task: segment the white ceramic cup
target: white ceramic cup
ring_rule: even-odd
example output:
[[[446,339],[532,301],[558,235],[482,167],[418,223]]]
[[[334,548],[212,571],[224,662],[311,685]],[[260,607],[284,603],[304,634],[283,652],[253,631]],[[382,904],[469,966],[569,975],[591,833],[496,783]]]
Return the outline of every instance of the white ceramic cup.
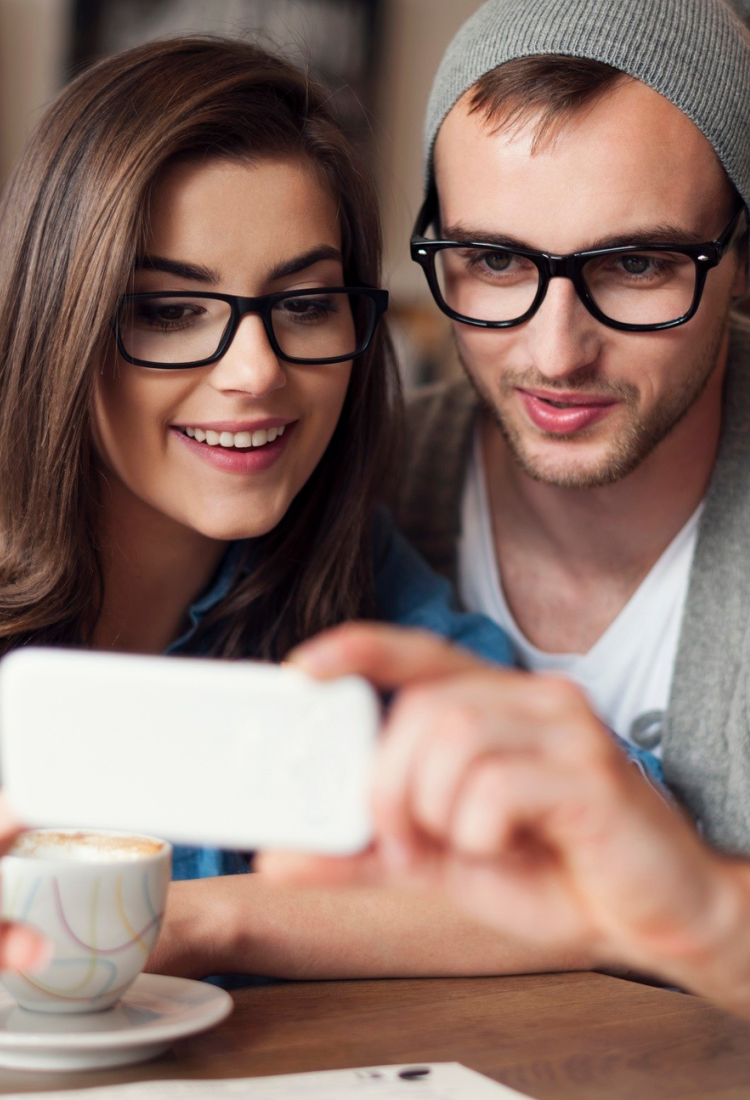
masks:
[[[80,1013],[102,1011],[115,1003],[142,971],[159,935],[171,871],[171,844],[160,839],[123,833],[61,829],[25,831],[0,863],[1,910],[3,919],[22,922],[40,931],[51,944],[50,959],[41,970],[0,973],[1,982],[22,1008],[49,1013]]]

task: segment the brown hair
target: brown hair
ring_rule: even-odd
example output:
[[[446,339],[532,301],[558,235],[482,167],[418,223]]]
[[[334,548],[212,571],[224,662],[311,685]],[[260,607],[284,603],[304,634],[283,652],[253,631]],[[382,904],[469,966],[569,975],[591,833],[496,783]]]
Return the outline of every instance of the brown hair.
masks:
[[[339,204],[346,281],[378,285],[382,239],[370,177],[328,111],[325,92],[288,63],[243,40],[188,37],[147,44],[101,62],[76,79],[48,110],[16,168],[0,210],[0,653],[23,643],[86,644],[101,612],[103,581],[98,543],[98,488],[91,437],[92,387],[111,338],[110,320],[144,246],[150,197],[159,173],[177,157],[197,156],[251,159],[267,156],[300,156],[318,167]],[[249,575],[238,576],[232,591],[204,624],[203,648],[215,654],[279,656],[299,640],[327,626],[374,610],[369,515],[375,484],[385,465],[399,389],[386,333],[382,327],[369,351],[355,363],[342,415],[325,455],[277,528],[259,541],[260,561]]]
[[[493,130],[518,130],[530,121],[535,120],[533,146],[534,153],[555,139],[572,116],[593,103],[621,80],[630,78],[616,68],[595,60],[557,55],[541,55],[514,59],[484,74],[469,91],[470,113],[481,112]]]

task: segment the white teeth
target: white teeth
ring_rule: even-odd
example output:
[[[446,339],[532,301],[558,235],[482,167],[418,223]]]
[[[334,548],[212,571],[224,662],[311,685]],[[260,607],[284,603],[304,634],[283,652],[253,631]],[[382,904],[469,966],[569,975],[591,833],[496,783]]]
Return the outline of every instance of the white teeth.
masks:
[[[246,431],[235,433],[228,431],[205,430],[195,427],[187,427],[183,429],[187,436],[194,439],[200,443],[204,442],[211,446],[220,446],[224,448],[241,448],[260,447],[272,442],[283,435],[286,425],[282,425],[265,430],[261,429],[252,432]]]

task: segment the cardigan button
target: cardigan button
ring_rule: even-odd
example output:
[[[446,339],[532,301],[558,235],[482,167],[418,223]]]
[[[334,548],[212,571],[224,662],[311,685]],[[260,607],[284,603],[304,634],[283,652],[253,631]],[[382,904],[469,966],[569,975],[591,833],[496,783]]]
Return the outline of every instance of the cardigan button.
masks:
[[[630,731],[630,740],[640,748],[650,751],[657,749],[662,743],[664,728],[665,712],[661,710],[653,710],[644,713],[633,721]]]

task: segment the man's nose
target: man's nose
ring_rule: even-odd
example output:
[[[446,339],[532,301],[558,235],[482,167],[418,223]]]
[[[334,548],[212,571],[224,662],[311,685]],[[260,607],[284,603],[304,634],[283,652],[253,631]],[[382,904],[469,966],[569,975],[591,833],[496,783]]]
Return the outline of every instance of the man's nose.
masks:
[[[211,382],[216,388],[226,392],[237,392],[256,397],[262,397],[286,386],[286,367],[279,359],[271,346],[262,318],[256,314],[247,314],[241,319],[231,344],[224,356],[215,366],[211,376]]]
[[[546,296],[538,311],[528,323],[527,337],[533,363],[539,372],[550,379],[563,378],[595,363],[601,350],[602,327],[588,312],[578,296],[572,280],[556,276],[550,280]]]

